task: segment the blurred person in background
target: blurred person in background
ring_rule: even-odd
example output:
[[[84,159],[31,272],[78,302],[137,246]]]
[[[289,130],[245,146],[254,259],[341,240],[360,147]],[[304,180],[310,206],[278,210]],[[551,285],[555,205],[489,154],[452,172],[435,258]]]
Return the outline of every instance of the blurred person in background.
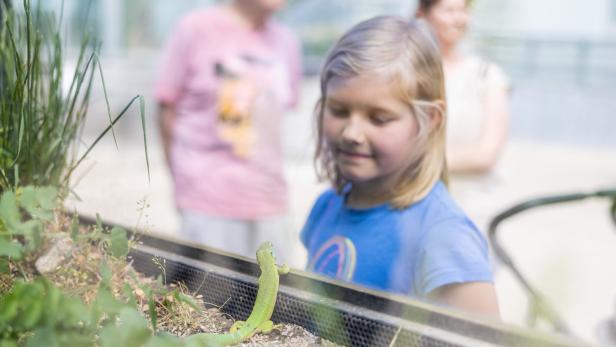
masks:
[[[289,30],[272,20],[271,16],[285,4],[286,0],[235,0],[189,14],[182,19],[167,44],[155,90],[159,106],[159,122],[164,152],[173,178],[175,202],[181,216],[180,238],[253,258],[259,244],[265,240],[272,241],[282,261],[291,256],[284,251],[289,249],[291,233],[287,216],[287,190],[283,170],[283,157],[280,132],[284,113],[297,104],[301,75],[301,55],[299,42]]]
[[[501,179],[496,171],[497,163],[507,140],[509,124],[509,103],[510,85],[507,77],[500,67],[480,57],[463,51],[460,46],[469,26],[469,7],[472,1],[468,0],[419,0],[416,17],[423,18],[431,25],[439,42],[445,73],[448,121],[447,144],[447,161],[452,180],[451,186],[453,194],[481,228],[486,226],[494,211],[497,187]]]

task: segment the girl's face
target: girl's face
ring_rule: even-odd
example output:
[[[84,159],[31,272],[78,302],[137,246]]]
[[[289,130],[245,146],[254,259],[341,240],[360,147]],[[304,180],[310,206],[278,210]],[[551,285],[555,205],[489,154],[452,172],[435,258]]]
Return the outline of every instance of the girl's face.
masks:
[[[327,93],[325,97],[322,124],[324,138],[336,165],[342,175],[357,187],[368,184],[371,189],[387,191],[402,172],[408,168],[411,163],[418,126],[410,105],[399,98],[391,87],[391,81],[373,74],[348,78],[334,77],[327,83]]]
[[[425,19],[429,22],[434,29],[439,41],[441,44],[451,46],[456,45],[463,37],[468,27],[469,18],[467,0],[440,0],[425,13],[423,15]]]

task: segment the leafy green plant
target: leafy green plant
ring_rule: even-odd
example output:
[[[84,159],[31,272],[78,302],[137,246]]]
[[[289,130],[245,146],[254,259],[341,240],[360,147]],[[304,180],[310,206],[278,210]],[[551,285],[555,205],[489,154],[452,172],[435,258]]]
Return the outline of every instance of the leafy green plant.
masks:
[[[43,223],[51,221],[54,216],[54,210],[58,201],[58,190],[53,187],[43,187],[39,188],[28,186],[17,189],[17,194],[11,191],[4,192],[0,197],[0,272],[8,272],[7,263],[9,259],[20,260],[27,254],[37,250],[41,246],[43,238]],[[75,242],[80,238],[87,238],[88,242],[101,242],[113,257],[122,258],[128,254],[129,249],[127,233],[123,228],[114,227],[110,230],[106,230],[100,225],[89,234],[80,235],[77,230],[77,220],[73,218],[71,237]]]
[[[4,192],[0,197],[0,272],[9,270],[6,268],[8,258],[19,260],[23,257],[25,253],[30,252],[40,247],[42,240],[43,222],[53,219],[53,210],[56,204],[57,192],[56,188],[41,188],[37,189],[29,186],[18,190],[18,195],[11,191]],[[21,237],[22,241],[18,241],[15,237]],[[27,214],[25,221],[22,216]],[[3,262],[3,257],[6,257]]]
[[[144,105],[143,96],[135,96],[114,120],[109,113],[110,124],[79,158],[75,141],[82,131],[87,112],[95,74],[98,70],[102,81],[108,112],[109,107],[98,55],[100,44],[86,33],[81,43],[69,89],[63,93],[62,82],[67,76],[63,68],[63,47],[59,24],[54,15],[40,10],[32,11],[29,0],[23,0],[24,13],[19,15],[14,9],[3,8],[6,15],[0,28],[0,73],[2,80],[0,87],[0,192],[27,185],[45,186],[50,185],[58,187],[64,192],[73,171],[102,137],[107,134],[135,101],[139,100],[147,165],[149,170],[145,129]]]
[[[100,221],[90,230],[84,233],[73,218],[68,228],[76,249],[85,246],[100,247],[103,256],[96,269],[95,295],[89,304],[77,295],[72,295],[51,282],[52,277],[24,275],[29,265],[34,259],[30,256],[40,251],[41,245],[50,234],[44,230],[52,223],[58,198],[57,189],[49,187],[36,188],[30,186],[17,189],[16,193],[7,190],[0,197],[0,264],[3,264],[0,275],[8,274],[8,278],[16,278],[10,288],[0,291],[0,346],[159,346],[185,346],[182,340],[166,333],[156,331],[159,311],[169,315],[182,306],[197,311],[201,310],[199,304],[179,290],[164,287],[160,278],[153,285],[142,283],[132,271],[132,286],[125,279],[119,291],[118,276],[114,269],[125,268],[124,257],[128,254],[129,244],[126,231],[120,227],[105,228]],[[134,287],[138,288],[144,295],[149,320],[141,313]],[[83,253],[91,254],[84,248]]]
[[[78,298],[68,295],[42,276],[30,282],[18,280],[9,293],[0,296],[0,346],[70,346],[81,347],[92,346],[111,347],[122,346],[129,347],[146,346],[159,347],[174,346],[181,347],[186,345],[182,340],[167,333],[156,333],[133,304],[123,302],[115,298],[103,284],[99,289],[99,294],[94,302],[88,305]]]

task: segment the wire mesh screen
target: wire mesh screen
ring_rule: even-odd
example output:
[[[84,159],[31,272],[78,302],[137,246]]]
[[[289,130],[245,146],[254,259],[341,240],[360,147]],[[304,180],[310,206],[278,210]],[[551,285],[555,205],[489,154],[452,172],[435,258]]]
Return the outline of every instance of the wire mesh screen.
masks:
[[[345,346],[411,346],[434,347],[469,346],[581,346],[578,340],[573,342],[559,336],[531,333],[521,329],[504,330],[440,312],[405,302],[391,301],[385,296],[376,295],[330,283],[322,283],[303,274],[294,272],[281,277],[281,285],[272,321],[300,325],[320,337]],[[146,237],[149,245],[132,251],[130,255],[137,270],[148,275],[164,275],[166,282],[182,282],[192,291],[202,295],[204,302],[222,307],[222,311],[239,320],[245,320],[251,312],[257,292],[258,267],[252,262],[192,247],[184,246]],[[160,258],[154,263],[153,257]]]
[[[339,344],[355,346],[390,346],[391,341],[396,332],[397,327],[385,325],[379,322],[347,312],[342,312],[335,308],[325,304],[311,303],[301,299],[285,293],[281,290],[278,296],[276,308],[272,316],[273,322],[283,322],[296,324],[321,337]],[[167,259],[157,264],[152,261],[152,255],[147,253],[134,251],[132,255],[136,269],[146,274],[155,275],[163,274],[162,266],[167,283],[182,281],[188,289],[202,295],[205,302],[222,307],[222,311],[230,315],[235,319],[244,320],[248,317],[252,309],[258,288],[255,283],[239,276],[233,278],[213,271],[205,271],[189,265]],[[452,346],[448,344],[421,344],[421,346]],[[419,341],[421,336],[411,336],[409,341]],[[418,344],[403,344],[413,346]]]

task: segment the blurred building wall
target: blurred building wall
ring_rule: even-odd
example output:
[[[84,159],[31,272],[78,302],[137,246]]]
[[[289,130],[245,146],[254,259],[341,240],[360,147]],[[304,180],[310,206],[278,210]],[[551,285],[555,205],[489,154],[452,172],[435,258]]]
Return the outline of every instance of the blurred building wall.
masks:
[[[616,101],[612,96],[616,89],[616,0],[474,0],[471,31],[466,46],[500,65],[512,79],[513,137],[573,143],[616,146],[616,138],[609,129],[616,129],[616,119],[609,111],[616,108]],[[163,1],[141,0],[64,0],[64,19],[67,33],[74,44],[85,31],[90,31],[99,36],[103,42],[104,69],[112,102],[122,104],[137,92],[149,96],[162,46],[179,19],[186,12],[213,4],[218,0],[185,0]],[[357,21],[379,14],[392,14],[412,16],[418,0],[289,0],[289,6],[277,16],[300,35],[304,50],[305,73],[314,75],[318,73],[323,56],[337,37]],[[47,9],[60,9],[63,0],[39,0]],[[150,110],[155,108],[155,104],[148,104]],[[21,3],[14,0],[15,7]]]
[[[616,1],[612,0],[507,0],[475,0],[475,25],[480,30],[531,36],[562,37],[570,36],[597,39],[607,38],[616,32]]]

